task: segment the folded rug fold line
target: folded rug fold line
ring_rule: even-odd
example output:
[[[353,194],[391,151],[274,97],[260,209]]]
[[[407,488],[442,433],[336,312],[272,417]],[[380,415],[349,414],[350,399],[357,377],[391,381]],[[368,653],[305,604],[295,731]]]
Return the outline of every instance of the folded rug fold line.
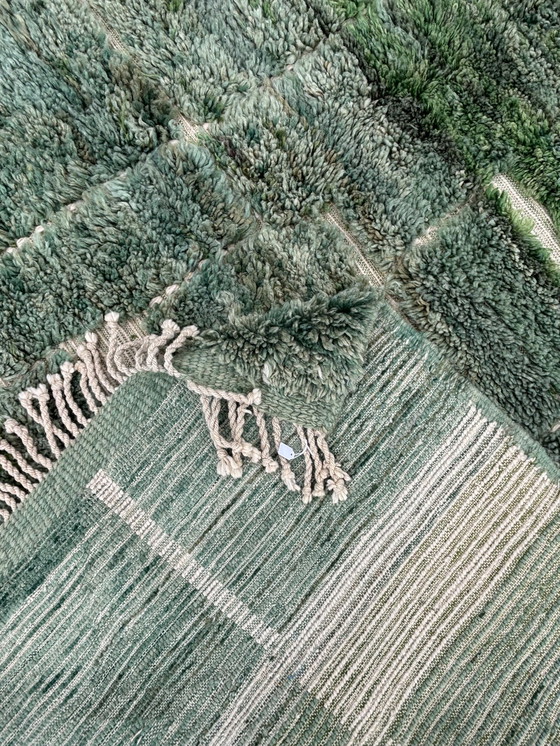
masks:
[[[87,332],[84,342],[76,347],[76,360],[63,362],[58,373],[47,374],[45,383],[26,389],[19,394],[19,401],[29,417],[40,427],[51,455],[45,456],[28,428],[10,417],[4,424],[5,433],[17,437],[20,448],[4,439],[0,440],[0,465],[15,483],[0,483],[0,497],[8,507],[0,513],[5,522],[17,507],[40,483],[62,455],[119,387],[135,374],[140,372],[163,373],[184,380],[188,389],[199,396],[202,410],[217,457],[217,471],[220,476],[241,477],[245,460],[261,464],[267,473],[278,472],[289,491],[300,492],[304,504],[331,491],[334,504],[346,499],[348,477],[330,451],[324,431],[295,424],[302,451],[297,454],[282,441],[282,422],[276,417],[271,416],[261,410],[261,391],[257,388],[247,393],[237,393],[205,386],[188,379],[174,367],[174,355],[199,334],[198,328],[193,325],[182,328],[169,318],[161,324],[161,333],[130,337],[119,322],[119,313],[111,312],[105,315],[107,338],[105,346],[97,333]],[[289,462],[299,455],[305,459],[301,486]],[[247,440],[247,418],[255,417],[257,445]]]

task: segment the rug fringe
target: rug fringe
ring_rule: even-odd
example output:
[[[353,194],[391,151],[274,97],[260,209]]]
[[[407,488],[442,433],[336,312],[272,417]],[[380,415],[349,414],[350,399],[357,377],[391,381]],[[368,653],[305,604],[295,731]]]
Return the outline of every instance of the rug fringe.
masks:
[[[165,372],[174,377],[184,378],[173,366],[174,353],[199,334],[196,326],[189,326],[182,329],[172,320],[162,322],[161,332],[123,341],[124,333],[117,314],[111,311],[105,318],[108,340],[103,350],[98,333],[87,332],[84,343],[76,347],[76,360],[63,362],[58,373],[47,375],[47,382],[20,392],[20,403],[31,419],[43,430],[52,457],[42,454],[28,428],[13,419],[5,420],[4,427],[6,434],[15,436],[19,440],[20,448],[0,438],[0,467],[14,483],[0,482],[0,500],[8,507],[0,509],[0,516],[6,521],[17,507],[41,482],[65,450],[80,434],[120,385],[137,372]],[[296,430],[303,450],[298,455],[282,443],[282,424],[276,417],[269,418],[260,410],[261,392],[257,388],[245,395],[208,387],[186,380],[187,387],[199,396],[202,410],[217,457],[217,471],[220,476],[242,477],[244,462],[261,463],[267,474],[277,471],[289,491],[300,492],[304,504],[331,491],[333,504],[346,499],[349,477],[335,460],[321,431],[296,425]],[[304,456],[303,485],[299,485],[290,462],[297,456]],[[248,416],[254,417],[258,434],[258,444],[250,443],[245,436]],[[78,403],[75,393],[79,389],[83,398],[83,404]],[[280,454],[281,446],[292,455],[290,459]]]

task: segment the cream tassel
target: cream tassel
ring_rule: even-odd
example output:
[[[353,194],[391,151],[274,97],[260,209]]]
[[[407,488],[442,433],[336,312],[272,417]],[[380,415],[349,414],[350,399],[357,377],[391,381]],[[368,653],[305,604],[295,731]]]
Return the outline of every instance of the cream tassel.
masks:
[[[147,353],[149,347],[152,342],[156,339],[156,335],[152,334],[140,341],[135,354],[133,372],[146,370],[146,363],[143,358],[144,354]]]
[[[123,383],[126,378],[115,368],[114,363],[116,349],[119,345],[119,327],[118,323],[119,319],[119,314],[115,312],[110,312],[105,315],[105,319],[109,332],[108,350],[106,360],[108,374],[118,383]]]
[[[320,432],[316,430],[317,444],[323,453],[325,463],[328,470],[328,474],[329,478],[327,482],[327,487],[332,493],[333,503],[338,503],[347,499],[348,494],[346,482],[350,481],[350,477],[337,463],[329,448],[324,435]]]
[[[245,421],[245,415],[248,411],[245,406],[230,399],[228,402],[228,414],[232,439],[231,446],[232,453],[235,460],[241,466],[242,464],[241,457],[247,458],[254,463],[260,462],[261,456],[260,451],[243,438],[243,433]]]
[[[217,457],[217,471],[220,476],[230,476],[237,478],[241,476],[241,471],[239,471],[236,463],[232,456],[230,456],[227,450],[229,445],[221,435],[219,431],[219,420],[220,400],[201,394],[200,399],[202,408],[210,436],[214,444]]]
[[[97,335],[91,331],[86,334],[84,344],[78,346],[76,363],[64,362],[59,373],[47,375],[50,391],[45,384],[23,391],[19,396],[22,406],[34,422],[42,427],[54,460],[41,455],[28,429],[11,418],[5,422],[5,431],[18,437],[32,464],[7,440],[0,438],[0,468],[18,484],[0,483],[0,497],[9,508],[13,508],[45,478],[45,472],[35,468],[34,463],[47,471],[105,403],[120,384],[138,371],[165,372],[174,377],[183,378],[173,365],[174,354],[187,342],[199,333],[195,325],[182,329],[172,320],[163,321],[160,335],[152,334],[123,342],[118,314],[110,313],[105,316],[108,332],[108,345],[106,355],[101,354]],[[282,425],[276,417],[271,418],[273,442],[277,453],[275,459],[272,455],[266,417],[260,408],[261,392],[257,388],[245,395],[208,387],[184,379],[188,389],[199,396],[203,413],[216,452],[218,475],[238,478],[242,476],[244,459],[261,463],[266,472],[271,473],[280,469],[280,476],[289,491],[302,492],[302,501],[307,504],[315,497],[324,497],[326,487],[332,494],[333,503],[346,500],[348,476],[337,463],[329,448],[323,433],[296,424],[296,431],[302,446],[301,453],[296,453],[282,441]],[[254,414],[258,435],[258,446],[247,441],[244,435],[247,414]],[[303,486],[298,485],[290,460],[300,456],[304,457]],[[226,420],[229,424],[228,438],[221,430],[222,405],[227,402]],[[79,386],[89,412],[73,396],[73,386]],[[5,517],[9,511],[0,508],[0,514]]]
[[[311,502],[313,497],[313,463],[310,455],[308,442],[306,434],[301,426],[296,426],[296,431],[300,439],[305,466],[304,475],[304,482],[302,490],[302,499],[305,505]]]
[[[80,389],[92,414],[96,414],[98,412],[99,408],[91,392],[88,382],[88,374],[87,369],[83,361],[78,361],[74,366],[80,377],[79,380]]]
[[[76,371],[75,367],[68,361],[65,361],[61,367],[61,373],[63,381],[63,390],[65,399],[69,407],[79,424],[83,427],[87,425],[89,421],[85,414],[74,399],[71,388],[73,376]]]
[[[53,396],[60,420],[67,430],[74,438],[77,437],[80,431],[77,425],[72,420],[69,414],[68,409],[63,394],[63,384],[62,377],[58,374],[47,374],[47,380],[51,387],[51,391]]]
[[[179,331],[179,326],[174,322],[170,320],[165,320],[162,325],[162,335],[151,337],[151,342],[148,347],[145,364],[147,370],[156,372],[161,369],[158,363],[157,356],[161,349],[167,346],[171,339],[176,336]]]
[[[20,394],[19,397],[21,404],[35,422],[43,427],[50,449],[57,460],[61,454],[61,450],[58,445],[57,439],[62,442],[64,446],[69,446],[70,440],[68,436],[53,425],[48,410],[48,402],[50,397],[46,384],[42,384],[38,387],[28,389]],[[38,413],[33,404],[34,399],[38,402],[39,406]]]
[[[96,372],[94,359],[92,354],[86,346],[80,345],[77,349],[77,354],[85,366],[87,373],[88,384],[97,401],[103,406],[108,400],[108,395],[104,392],[102,388]]]
[[[164,361],[163,363],[164,371],[170,375],[178,378],[180,375],[175,369],[172,362],[173,356],[178,349],[184,344],[187,339],[191,339],[198,335],[198,330],[196,326],[192,325],[183,329],[176,338],[167,348],[164,354]]]
[[[271,457],[269,439],[264,415],[256,406],[252,406],[253,412],[255,417],[259,433],[261,448],[261,460],[264,468],[267,473],[272,473],[278,470],[279,467],[277,462]]]
[[[4,428],[7,434],[14,434],[19,438],[30,457],[34,462],[42,466],[48,470],[52,469],[54,462],[39,452],[35,443],[27,428],[16,421],[12,419],[7,419],[4,424]]]
[[[119,372],[122,377],[122,382],[137,372],[136,365],[130,366],[126,365],[123,359],[124,355],[129,351],[134,352],[136,357],[136,351],[141,341],[136,339],[122,344],[116,347],[112,355],[112,360],[111,367]],[[106,366],[109,367],[109,361]]]
[[[278,452],[278,458],[280,465],[281,473],[281,477],[288,490],[296,492],[302,491],[296,481],[295,476],[291,468],[289,461],[283,457]],[[272,418],[272,426],[276,450],[279,450],[281,442],[281,428],[280,421],[276,418]]]
[[[44,478],[46,472],[42,472],[36,469],[26,461],[22,454],[13,446],[8,442],[2,439],[0,441],[0,449],[13,458],[16,462],[21,470],[38,482]]]
[[[23,489],[28,493],[33,489],[35,485],[7,458],[4,455],[0,454],[0,467],[16,481],[20,484]]]
[[[3,492],[0,492],[0,500],[4,502],[12,511],[16,509],[19,503],[16,499],[7,493]],[[6,521],[10,514],[8,511],[0,511],[0,515],[1,514],[7,513],[7,517],[5,519]]]
[[[14,485],[7,483],[0,483],[0,491],[11,495],[21,500],[25,499],[29,493],[18,487]]]
[[[86,347],[89,351],[93,359],[95,373],[98,380],[108,394],[113,394],[117,387],[117,384],[110,382],[102,364],[101,357],[98,346],[98,336],[92,332],[87,332],[85,336],[86,343]]]
[[[328,476],[328,470],[321,458],[318,449],[316,439],[316,434],[313,430],[307,429],[309,451],[313,461],[314,469],[314,482],[313,497],[324,497],[326,493],[325,490],[325,481]]]

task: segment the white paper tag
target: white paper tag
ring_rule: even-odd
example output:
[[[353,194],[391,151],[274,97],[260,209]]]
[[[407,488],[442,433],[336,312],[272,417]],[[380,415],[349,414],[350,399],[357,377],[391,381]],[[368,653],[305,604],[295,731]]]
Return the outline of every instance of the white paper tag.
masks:
[[[293,460],[296,456],[296,455],[293,449],[285,443],[281,442],[278,447],[277,451],[280,456],[288,460]]]

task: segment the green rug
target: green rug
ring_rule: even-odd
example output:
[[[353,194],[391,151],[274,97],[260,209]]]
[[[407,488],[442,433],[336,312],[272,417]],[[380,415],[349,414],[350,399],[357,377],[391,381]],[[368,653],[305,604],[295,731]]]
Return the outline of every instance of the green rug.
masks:
[[[560,587],[558,579],[560,516],[560,7],[550,0],[191,0],[0,0],[0,612],[4,630],[0,656],[0,743],[21,746],[191,744],[214,746],[354,744],[390,746],[528,746],[560,743]]]

